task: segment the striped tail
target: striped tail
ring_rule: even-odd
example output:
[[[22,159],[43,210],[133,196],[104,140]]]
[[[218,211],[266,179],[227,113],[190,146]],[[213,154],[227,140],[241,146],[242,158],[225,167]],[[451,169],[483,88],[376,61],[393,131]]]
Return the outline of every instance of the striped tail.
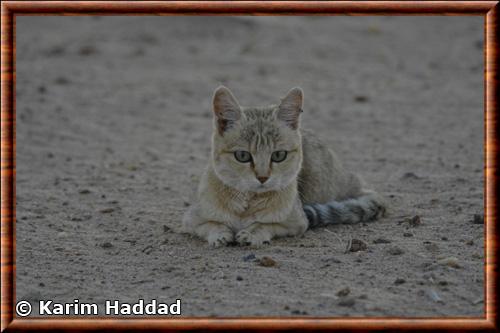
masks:
[[[356,198],[349,199],[342,201],[331,201],[324,204],[308,204],[303,207],[309,223],[309,229],[320,226],[332,224],[349,224],[372,221],[384,216],[386,209],[385,205],[381,197],[374,192],[365,192],[364,194]]]

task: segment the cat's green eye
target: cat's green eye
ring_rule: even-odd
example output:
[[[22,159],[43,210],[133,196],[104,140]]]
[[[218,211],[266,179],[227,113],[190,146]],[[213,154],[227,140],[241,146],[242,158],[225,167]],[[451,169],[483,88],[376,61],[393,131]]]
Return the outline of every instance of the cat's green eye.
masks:
[[[272,153],[271,158],[272,162],[278,163],[283,161],[286,159],[287,155],[287,151],[276,151]]]
[[[234,154],[235,159],[239,162],[243,163],[247,163],[252,161],[252,157],[250,153],[247,151],[235,151]]]

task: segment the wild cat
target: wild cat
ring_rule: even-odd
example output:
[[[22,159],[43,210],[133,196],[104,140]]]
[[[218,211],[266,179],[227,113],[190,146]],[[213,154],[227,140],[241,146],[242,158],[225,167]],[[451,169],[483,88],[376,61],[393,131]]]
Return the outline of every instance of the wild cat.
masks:
[[[263,107],[242,107],[227,87],[220,86],[215,92],[213,99],[214,124],[210,160],[201,178],[197,195],[197,202],[184,214],[183,227],[185,231],[207,240],[210,245],[217,247],[237,242],[241,245],[262,246],[275,237],[300,235],[310,228],[321,225],[363,222],[377,219],[385,213],[385,206],[382,198],[376,192],[366,189],[358,177],[343,168],[336,155],[309,131],[301,129],[300,124],[304,92],[299,88],[292,88],[278,105]]]

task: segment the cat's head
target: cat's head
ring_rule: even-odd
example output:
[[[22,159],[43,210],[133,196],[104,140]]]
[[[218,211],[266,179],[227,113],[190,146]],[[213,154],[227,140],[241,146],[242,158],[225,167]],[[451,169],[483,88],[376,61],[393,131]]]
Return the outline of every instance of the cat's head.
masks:
[[[278,105],[273,105],[265,107],[241,107],[229,89],[220,86],[215,92],[213,99],[214,129],[212,144],[212,161],[214,170],[218,177],[224,184],[240,191],[251,192],[264,192],[283,189],[296,179],[301,168],[302,162],[302,146],[299,128],[299,119],[302,108],[303,93],[300,88],[291,89]]]

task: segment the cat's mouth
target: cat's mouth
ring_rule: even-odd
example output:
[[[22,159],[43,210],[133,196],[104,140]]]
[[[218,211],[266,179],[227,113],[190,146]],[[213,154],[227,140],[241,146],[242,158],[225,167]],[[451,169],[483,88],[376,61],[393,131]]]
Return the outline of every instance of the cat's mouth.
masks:
[[[267,184],[261,184],[257,185],[253,188],[253,192],[258,193],[262,193],[274,191],[279,190],[274,186],[271,185],[271,184],[265,183]]]
[[[253,192],[258,193],[268,192],[274,190],[265,184],[260,184],[255,186],[252,189]]]

